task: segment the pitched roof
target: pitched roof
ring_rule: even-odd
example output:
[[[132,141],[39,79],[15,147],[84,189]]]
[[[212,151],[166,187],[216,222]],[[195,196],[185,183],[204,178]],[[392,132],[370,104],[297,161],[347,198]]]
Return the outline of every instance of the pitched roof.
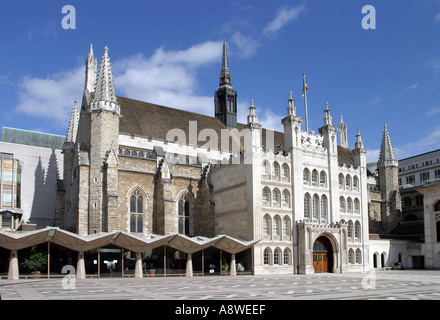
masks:
[[[218,139],[218,150],[221,146],[220,138],[222,129],[229,129],[220,121],[214,117],[186,111],[180,109],[167,107],[118,96],[117,98],[121,109],[120,127],[119,129],[120,133],[146,137],[160,140],[167,141],[166,137],[168,132],[173,129],[179,129],[185,132],[187,144],[189,140],[190,121],[197,121],[197,137],[199,137],[200,132],[205,129],[211,129],[216,132]],[[282,151],[284,149],[284,134],[280,132],[274,132],[274,146],[276,151],[279,144]],[[262,129],[262,143],[265,145],[267,129]],[[240,131],[244,128],[244,124],[238,123],[236,128]],[[197,142],[197,146],[202,146],[208,142],[202,140]]]

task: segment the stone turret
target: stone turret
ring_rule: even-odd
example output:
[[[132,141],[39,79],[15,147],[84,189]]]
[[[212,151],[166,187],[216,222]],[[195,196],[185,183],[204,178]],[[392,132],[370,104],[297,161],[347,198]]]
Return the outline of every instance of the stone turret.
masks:
[[[387,127],[385,123],[382,139],[379,158],[377,165],[378,170],[379,186],[381,193],[382,202],[381,207],[381,221],[384,232],[390,232],[397,224],[401,208],[400,199],[400,195],[398,187],[398,164]]]

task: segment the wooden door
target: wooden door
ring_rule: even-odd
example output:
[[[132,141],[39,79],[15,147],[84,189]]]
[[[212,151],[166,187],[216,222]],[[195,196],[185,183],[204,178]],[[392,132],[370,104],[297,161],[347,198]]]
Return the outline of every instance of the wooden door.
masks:
[[[320,252],[316,252],[314,253],[313,254],[313,265],[315,273],[329,272],[328,271],[328,254],[326,253]]]
[[[332,267],[332,246],[327,237],[321,236],[314,242],[313,249],[313,267],[315,273],[330,272]]]

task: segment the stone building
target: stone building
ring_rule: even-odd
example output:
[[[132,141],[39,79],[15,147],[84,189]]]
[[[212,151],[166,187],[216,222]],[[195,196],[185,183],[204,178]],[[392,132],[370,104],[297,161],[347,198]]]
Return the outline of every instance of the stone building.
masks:
[[[237,123],[237,94],[232,85],[225,42],[223,50],[219,87],[215,94],[214,117],[206,116],[117,96],[115,90],[107,46],[97,71],[97,62],[91,47],[86,63],[86,81],[81,106],[74,106],[64,149],[64,174],[63,187],[58,190],[59,205],[56,216],[57,226],[84,237],[119,231],[135,236],[174,234],[211,239],[219,235],[227,235],[233,239],[255,243],[248,253],[253,273],[296,273],[364,271],[370,269],[368,227],[369,223],[366,154],[359,130],[353,150],[348,147],[346,125],[341,118],[338,143],[338,126],[334,125],[328,104],[324,111],[323,125],[317,136],[313,131],[305,132],[301,128],[303,119],[297,115],[292,94],[288,100],[286,116],[281,120],[285,132],[275,132],[262,128],[252,101],[246,124]]]

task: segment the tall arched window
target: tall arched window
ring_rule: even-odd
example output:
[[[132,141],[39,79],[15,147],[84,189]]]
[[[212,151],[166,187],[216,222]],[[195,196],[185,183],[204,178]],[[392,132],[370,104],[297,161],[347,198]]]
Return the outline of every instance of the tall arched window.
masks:
[[[345,213],[346,207],[344,196],[343,198],[341,195],[340,200],[340,212],[341,212]]]
[[[346,212],[348,213],[352,213],[353,209],[352,211],[353,207],[353,203],[351,197],[348,197],[347,200],[347,208]]]
[[[265,187],[262,191],[262,201],[265,202],[269,202],[270,200],[270,193],[268,189],[266,188]]]
[[[311,198],[310,194],[306,193],[304,197],[304,216],[305,218],[309,218],[310,216],[310,206]]]
[[[324,194],[321,198],[321,219],[327,219],[327,198]]]
[[[351,190],[352,186],[352,180],[350,175],[348,175],[347,174],[345,183],[346,187],[346,190]]]
[[[285,216],[283,219],[283,236],[289,236],[290,234],[290,221],[289,217]]]
[[[279,216],[275,216],[273,220],[273,230],[272,232],[273,236],[279,236],[280,234],[280,220]]]
[[[132,194],[130,198],[130,232],[141,233],[143,233],[143,217],[144,207],[143,203],[144,203],[142,195],[140,191],[139,190],[135,190]]]
[[[271,221],[270,216],[266,215],[263,218],[263,234],[266,235],[270,235],[270,223]]]
[[[314,219],[318,219],[319,215],[319,199],[318,195],[315,194],[313,197],[312,208],[312,216]]]
[[[361,227],[359,221],[356,221],[356,222],[354,226],[354,234],[355,238],[360,238],[361,232]]]
[[[358,198],[355,198],[354,203],[354,213],[359,213],[360,207],[360,203]]]
[[[306,167],[303,172],[303,183],[306,185],[308,185],[310,180],[310,172]]]
[[[320,186],[322,187],[326,187],[326,182],[327,180],[325,171],[321,171],[320,174]]]
[[[348,252],[348,262],[351,264],[355,263],[354,262],[354,253],[353,249],[350,248]]]
[[[268,175],[269,173],[269,165],[267,161],[263,161],[262,166],[262,174],[264,175]]]
[[[289,204],[289,194],[288,190],[283,190],[282,195],[282,203],[284,206],[288,206]]]
[[[279,249],[275,249],[274,252],[274,265],[279,265],[280,263],[280,253]]]
[[[290,263],[290,252],[288,248],[286,248],[285,250],[284,248],[283,257],[284,261],[282,262],[286,265],[289,265]]]
[[[280,167],[278,163],[276,162],[274,162],[272,168],[272,179],[279,179],[280,175]]]
[[[347,231],[347,236],[348,238],[352,238],[353,236],[353,222],[351,220],[348,222]]]
[[[312,185],[317,186],[318,184],[318,172],[316,169],[312,171]]]
[[[344,189],[345,179],[343,174],[341,172],[339,175],[339,189]]]
[[[189,235],[190,231],[189,225],[190,219],[190,204],[188,200],[186,195],[185,194],[181,196],[181,197],[178,204],[178,233],[180,234]]]
[[[268,249],[266,248],[264,251],[263,255],[264,263],[263,261],[264,265],[269,265],[270,263],[270,253]]]
[[[281,168],[281,174],[282,178],[288,181],[289,179],[289,168],[287,164],[283,164]]]
[[[276,189],[274,190],[273,191],[272,196],[272,200],[274,204],[278,204],[280,201],[280,194],[278,190]]]
[[[359,180],[357,176],[354,176],[353,179],[353,189],[354,191],[358,191],[359,185]]]
[[[356,250],[355,258],[356,260],[354,261],[358,264],[360,264],[362,261],[362,257],[361,250],[359,249]]]

